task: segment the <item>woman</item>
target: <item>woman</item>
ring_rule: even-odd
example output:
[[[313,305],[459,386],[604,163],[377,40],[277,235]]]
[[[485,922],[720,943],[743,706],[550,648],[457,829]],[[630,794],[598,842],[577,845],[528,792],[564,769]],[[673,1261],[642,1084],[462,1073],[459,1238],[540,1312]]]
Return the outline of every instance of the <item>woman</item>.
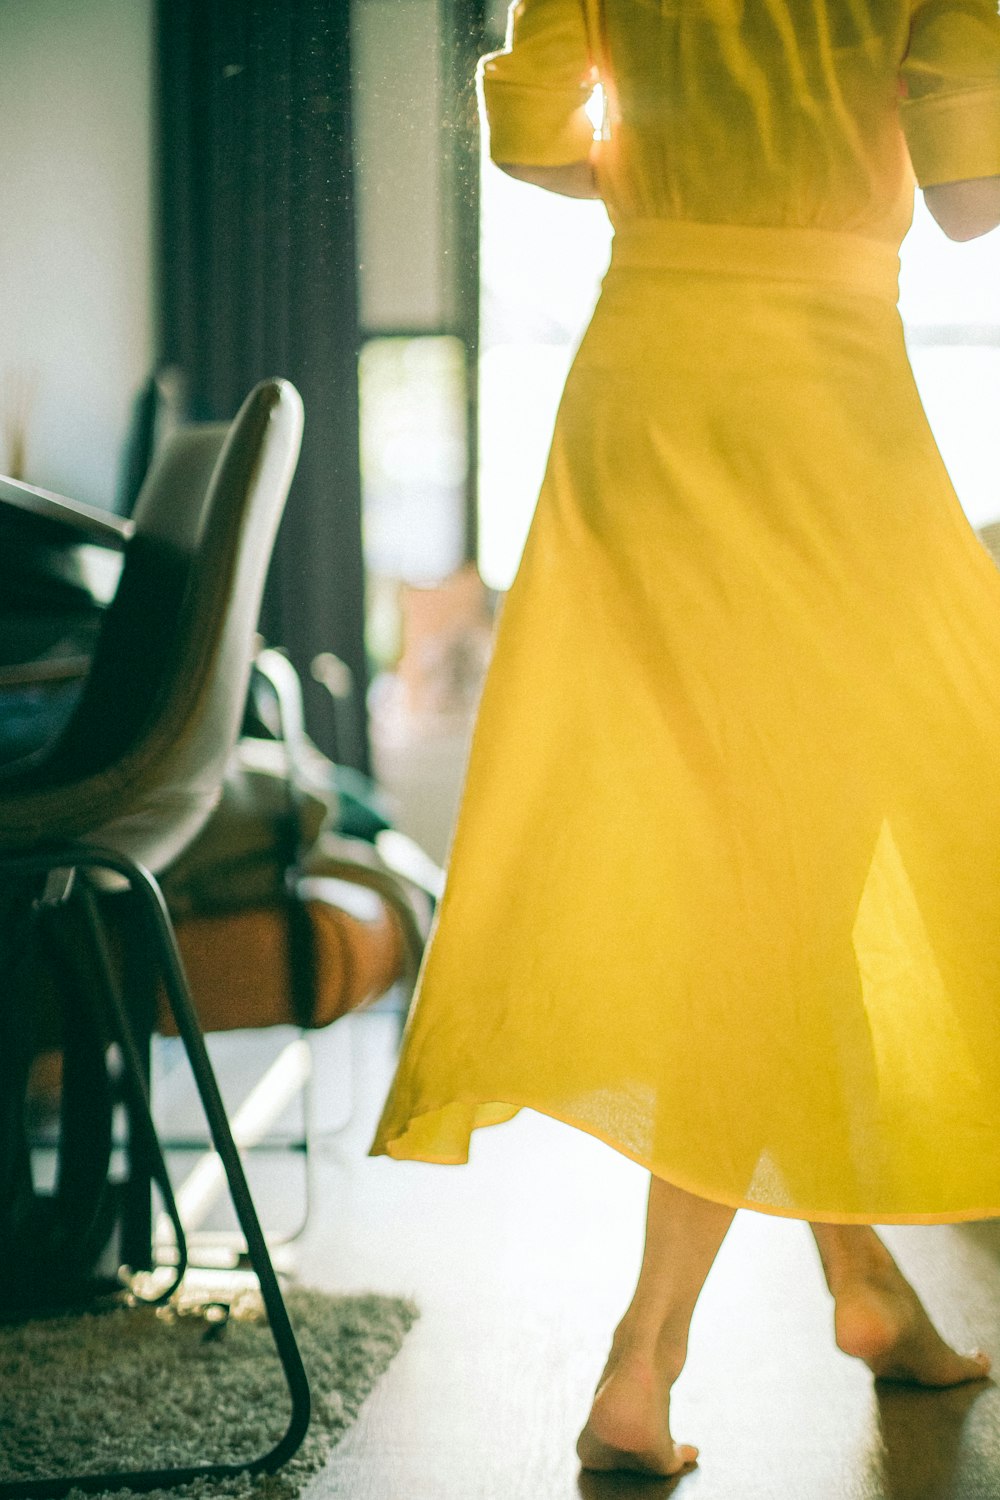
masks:
[[[669,1389],[682,1368],[693,1305],[737,1207],[811,1220],[835,1305],[837,1342],[883,1377],[935,1386],[983,1378],[990,1361],[946,1346],[870,1225],[954,1221],[1000,1213],[1000,578],[964,519],[918,404],[896,311],[898,247],[911,219],[914,173],[945,232],[968,239],[1000,224],[1000,25],[994,0],[578,0],[524,0],[513,7],[507,50],[484,60],[484,93],[494,159],[511,174],[555,191],[604,198],[616,231],[610,273],[565,388],[543,488],[520,571],[505,605],[480,713],[446,891],[375,1152],[430,1161],[466,1161],[471,1130],[531,1107],[590,1131],[651,1169],[646,1250],[636,1294],[619,1327],[577,1450],[585,1466],[675,1474],[697,1455],[669,1433]],[[596,75],[605,86],[611,122],[596,146],[584,108]]]

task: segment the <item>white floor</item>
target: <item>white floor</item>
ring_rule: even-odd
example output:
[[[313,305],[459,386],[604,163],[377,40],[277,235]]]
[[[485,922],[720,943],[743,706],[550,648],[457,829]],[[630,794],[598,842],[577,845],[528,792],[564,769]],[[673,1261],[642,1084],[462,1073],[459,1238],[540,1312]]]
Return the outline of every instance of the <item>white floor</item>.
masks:
[[[469,1167],[445,1168],[367,1158],[366,1152],[393,1066],[399,1017],[379,1012],[350,1017],[316,1039],[319,1111],[314,1204],[307,1230],[291,1254],[301,1280],[331,1290],[380,1290],[414,1297],[422,1317],[328,1466],[308,1490],[308,1500],[535,1500],[669,1493],[672,1486],[581,1475],[572,1449],[615,1322],[626,1302],[639,1260],[646,1180],[641,1170],[591,1138],[528,1112],[477,1137]],[[692,1352],[674,1402],[676,1432],[702,1447],[701,1465],[676,1488],[692,1500],[996,1500],[1000,1495],[1000,1390],[992,1385],[939,1394],[874,1388],[866,1371],[840,1354],[832,1343],[830,1307],[807,1228],[795,1223],[741,1213],[710,1278],[693,1330]],[[887,1237],[950,1337],[1000,1351],[1000,1231],[988,1225],[887,1231]],[[298,1158],[254,1155],[250,1166],[267,1222],[293,1224],[301,1206]]]

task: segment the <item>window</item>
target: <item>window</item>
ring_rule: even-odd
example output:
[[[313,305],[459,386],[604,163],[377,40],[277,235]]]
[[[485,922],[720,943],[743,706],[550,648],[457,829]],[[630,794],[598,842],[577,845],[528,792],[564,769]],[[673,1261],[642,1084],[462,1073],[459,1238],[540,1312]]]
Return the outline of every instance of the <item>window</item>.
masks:
[[[589,319],[610,254],[611,229],[602,203],[561,198],[508,177],[490,162],[484,150],[481,172],[481,265],[478,504],[479,508],[479,569],[489,588],[507,589],[517,568],[543,474],[558,402],[571,360]],[[601,118],[601,98],[597,90],[589,111],[596,124]]]
[[[933,222],[918,193],[913,229],[903,245],[900,309],[903,316],[910,356],[922,401],[959,498],[971,523],[977,527],[1000,516],[1000,301],[1000,279],[996,275],[997,235],[964,245],[950,243]]]
[[[396,593],[399,582],[426,583],[446,577],[463,562],[465,493],[467,466],[465,350],[461,339],[446,334],[371,338],[362,347],[359,372],[363,535],[369,599],[367,633],[370,653],[379,666],[393,662],[398,651],[399,620]]]

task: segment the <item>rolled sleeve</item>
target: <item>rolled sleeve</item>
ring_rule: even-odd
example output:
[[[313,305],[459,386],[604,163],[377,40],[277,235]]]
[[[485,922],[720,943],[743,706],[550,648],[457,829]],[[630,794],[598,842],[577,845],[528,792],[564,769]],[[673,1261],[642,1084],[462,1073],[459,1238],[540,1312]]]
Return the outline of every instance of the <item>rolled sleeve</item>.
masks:
[[[587,158],[593,142],[594,129],[584,109],[596,82],[588,46],[583,0],[520,0],[511,7],[506,49],[483,58],[480,64],[483,112],[489,129],[491,158],[497,162],[527,165],[562,165]]]
[[[926,0],[913,13],[909,48],[901,71],[905,95],[901,107],[901,119],[917,180],[923,188],[941,183],[1000,175],[1000,21],[995,0]]]

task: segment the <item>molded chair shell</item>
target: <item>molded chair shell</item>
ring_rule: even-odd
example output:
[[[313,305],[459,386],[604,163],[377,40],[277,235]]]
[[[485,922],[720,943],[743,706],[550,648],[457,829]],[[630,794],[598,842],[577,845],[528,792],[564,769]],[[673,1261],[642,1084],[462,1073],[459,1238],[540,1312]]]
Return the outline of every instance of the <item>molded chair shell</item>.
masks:
[[[239,731],[254,646],[254,635],[268,563],[297,457],[302,427],[301,399],[289,382],[269,381],[256,386],[230,428],[213,465],[207,491],[197,483],[221,434],[214,426],[169,447],[139,497],[118,592],[107,613],[84,691],[59,740],[32,757],[0,768],[0,849],[30,849],[42,838],[90,839],[137,859],[154,871],[164,868],[198,831],[217,799],[228,755]]]

